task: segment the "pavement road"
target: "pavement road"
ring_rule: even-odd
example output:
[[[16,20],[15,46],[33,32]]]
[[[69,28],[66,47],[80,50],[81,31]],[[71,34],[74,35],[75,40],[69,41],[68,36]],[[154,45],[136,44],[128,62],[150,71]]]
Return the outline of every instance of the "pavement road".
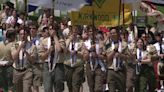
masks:
[[[89,92],[89,90],[87,82],[83,83],[83,92]],[[64,92],[69,92],[65,81],[65,88]],[[40,92],[44,92],[43,88],[44,89],[43,85],[41,88],[40,86]]]

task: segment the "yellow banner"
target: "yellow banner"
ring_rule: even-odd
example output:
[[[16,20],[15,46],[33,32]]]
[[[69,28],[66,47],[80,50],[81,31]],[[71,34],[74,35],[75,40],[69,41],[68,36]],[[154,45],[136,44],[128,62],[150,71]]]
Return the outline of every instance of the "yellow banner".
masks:
[[[120,3],[120,1],[118,0],[93,0],[95,1],[92,6],[85,6],[78,11],[74,11],[70,14],[73,25],[92,25],[93,23],[93,18],[94,20],[94,24],[97,26],[101,25],[106,26],[118,26],[119,24],[118,20],[119,18],[119,5],[123,5],[118,3]],[[125,12],[124,16],[125,24],[130,24],[132,22],[131,13],[131,6],[126,4],[125,4],[124,10]],[[123,21],[123,17],[121,14],[120,18],[121,18],[120,24],[124,24],[122,23]],[[94,14],[94,18],[93,17]],[[122,12],[122,9],[121,10]],[[93,12],[94,10],[94,13]]]

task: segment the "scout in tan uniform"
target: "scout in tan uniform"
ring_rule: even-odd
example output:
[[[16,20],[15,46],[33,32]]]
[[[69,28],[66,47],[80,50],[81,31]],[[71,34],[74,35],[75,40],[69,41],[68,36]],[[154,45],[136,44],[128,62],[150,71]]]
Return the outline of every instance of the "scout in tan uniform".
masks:
[[[15,86],[16,92],[31,92],[32,80],[32,68],[31,64],[34,63],[36,52],[35,53],[36,49],[35,46],[31,45],[33,44],[27,40],[27,30],[20,30],[19,35],[20,41],[17,42],[17,43],[13,45],[11,49],[12,49],[12,57],[14,61],[13,68],[14,66],[13,78],[13,82]]]
[[[66,59],[64,63],[65,65],[65,71],[67,84],[69,91],[70,92],[79,92],[80,90],[80,88],[82,85],[84,79],[83,75],[84,77],[84,63],[82,59],[83,54],[82,51],[83,50],[82,47],[83,42],[78,38],[77,37],[77,33],[78,29],[75,27],[72,31],[72,33],[68,39],[66,41]]]
[[[64,58],[64,53],[63,53],[65,46],[64,40],[59,38],[56,33],[57,29],[56,31],[53,27],[48,27],[50,28],[43,28],[47,31],[44,31],[43,36],[44,34],[44,38],[42,40],[41,38],[41,43],[42,49],[39,53],[39,57],[41,58],[44,63],[43,68],[43,79],[44,91],[47,92],[53,92],[53,87],[55,91],[56,92],[63,92],[64,90],[64,64],[63,66]],[[49,34],[50,36],[47,35]]]
[[[146,46],[144,46],[144,41],[142,39],[138,39],[137,42],[137,48],[134,50],[133,55],[136,56],[136,76],[137,74],[136,82],[136,86],[135,91],[138,92],[154,92],[155,88],[155,76],[153,66],[153,60],[152,56],[156,54],[157,53],[153,54],[152,53],[151,49],[152,50],[154,49],[152,47],[148,47],[149,50],[146,50]],[[149,89],[147,91],[147,85]],[[153,51],[153,52],[157,52],[155,51]]]
[[[11,68],[13,62],[11,54],[11,48],[14,43],[16,35],[16,34],[13,29],[8,29],[6,35],[6,37],[8,41],[8,43],[0,42],[0,52],[1,50],[0,57],[0,76],[1,74],[0,79],[0,88],[3,88],[5,92],[6,91],[13,92],[13,88],[12,77],[13,72],[12,74],[13,71],[11,70],[13,70],[12,67]]]
[[[155,71],[157,83],[155,84],[157,84],[157,88],[159,89],[163,87],[164,84],[162,82],[164,79],[164,70],[163,72],[164,68],[164,44],[162,40],[162,34],[160,32],[156,32],[154,33],[155,37],[156,41],[157,41],[154,45],[157,51],[158,60],[157,61],[155,65]]]
[[[40,38],[37,34],[37,27],[34,23],[33,25],[30,25],[30,37],[29,35],[30,39],[29,39],[32,43],[37,49],[35,50],[37,50],[36,55],[37,53],[36,57],[37,56],[35,60],[35,62],[33,66],[33,92],[39,92],[39,86],[41,86],[42,82],[42,72],[43,68],[42,67],[43,63],[41,61],[38,56],[38,54],[40,47]]]
[[[133,92],[133,91],[135,87],[135,59],[134,61],[133,56],[130,57],[133,58],[127,61],[129,62],[126,62],[126,73],[127,71],[126,76],[127,76],[126,79],[126,86],[127,92]],[[131,55],[133,50],[134,51],[135,46],[135,42],[134,44],[132,39],[135,39],[133,37],[131,38],[132,34],[129,34],[127,30],[122,30],[121,34],[120,32],[121,41],[124,41],[128,43],[128,47],[130,51]],[[129,37],[130,39],[128,39]]]
[[[89,32],[88,39],[84,41],[85,46],[88,52],[88,56],[86,57],[89,57],[87,61],[86,62],[86,70],[87,80],[89,87],[90,92],[101,92],[105,89],[103,89],[104,79],[105,81],[106,68],[104,62],[104,57],[103,53],[105,48],[104,49],[104,45],[103,41],[104,43],[103,34],[101,32],[97,33],[97,35],[95,37],[95,42],[96,43],[92,44],[93,39],[89,38],[89,37],[93,36],[93,30],[91,29],[90,28]]]
[[[112,28],[110,32],[111,36],[111,41],[112,41],[110,46],[108,47],[106,52],[107,58],[107,66],[108,70],[107,77],[107,82],[109,87],[109,91],[111,92],[115,92],[116,90],[116,89],[120,91],[118,92],[126,92],[126,74],[124,62],[126,61],[126,62],[128,61],[130,56],[127,43],[125,42],[123,42],[119,41],[119,31],[115,29],[117,28]]]

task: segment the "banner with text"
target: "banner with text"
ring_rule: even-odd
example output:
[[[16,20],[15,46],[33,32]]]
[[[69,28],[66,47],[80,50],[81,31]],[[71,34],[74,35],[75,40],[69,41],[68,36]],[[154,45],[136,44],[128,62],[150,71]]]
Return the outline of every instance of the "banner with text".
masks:
[[[71,14],[70,14],[73,25],[92,25],[93,20],[94,18],[94,24],[97,26],[103,25],[104,26],[118,26],[119,24],[119,5],[123,5],[118,3],[120,3],[119,0],[93,0],[96,2],[93,2],[92,6],[85,6],[78,11],[72,11]],[[131,5],[127,4],[125,4],[124,11],[125,12],[124,15],[124,23],[126,24],[130,24],[132,22],[131,13]],[[123,16],[121,12],[120,24],[123,24]],[[93,14],[93,10],[94,12],[94,17]],[[122,9],[121,10],[122,12]]]

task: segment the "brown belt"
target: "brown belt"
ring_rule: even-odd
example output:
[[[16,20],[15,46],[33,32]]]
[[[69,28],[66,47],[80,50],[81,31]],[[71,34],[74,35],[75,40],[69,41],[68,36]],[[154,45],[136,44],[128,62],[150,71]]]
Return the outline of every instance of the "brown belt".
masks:
[[[27,70],[26,68],[20,69],[15,69],[14,67],[15,70],[19,72],[23,72]]]

